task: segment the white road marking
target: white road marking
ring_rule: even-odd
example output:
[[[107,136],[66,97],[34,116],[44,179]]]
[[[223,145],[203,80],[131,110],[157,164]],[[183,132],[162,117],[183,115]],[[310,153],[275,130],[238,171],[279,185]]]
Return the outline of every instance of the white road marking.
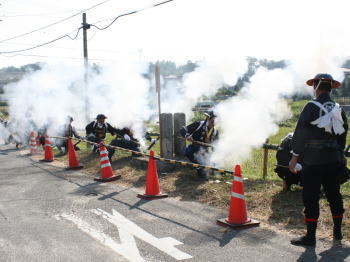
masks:
[[[152,245],[158,249],[178,260],[193,258],[188,254],[183,252],[175,247],[177,245],[183,244],[183,243],[173,238],[169,237],[159,239],[155,237],[131,221],[126,218],[115,210],[112,208],[112,214],[106,212],[101,209],[94,209],[90,211],[101,216],[110,222],[118,227],[121,242],[129,245],[129,249],[133,252],[138,251],[134,238],[134,236]]]
[[[113,209],[111,214],[101,209],[92,209],[91,212],[102,217],[111,223],[117,226],[119,233],[120,243],[118,243],[105,233],[101,232],[75,215],[71,214],[65,214],[54,216],[58,219],[63,218],[72,222],[80,229],[88,234],[103,244],[107,246],[127,259],[133,262],[143,262],[145,261],[140,254],[136,244],[135,237],[148,243],[167,254],[178,260],[180,260],[192,258],[192,256],[174,247],[183,243],[171,237],[157,238],[146,231]]]
[[[59,216],[71,221],[78,226],[78,228],[85,232],[103,244],[109,247],[127,259],[134,262],[143,262],[145,261],[140,255],[135,243],[134,239],[129,238],[129,239],[123,238],[127,242],[120,244],[115,241],[110,237],[102,232],[95,229],[89,224],[85,222],[73,214],[69,215],[67,214],[63,214]],[[127,240],[132,240],[128,242]]]

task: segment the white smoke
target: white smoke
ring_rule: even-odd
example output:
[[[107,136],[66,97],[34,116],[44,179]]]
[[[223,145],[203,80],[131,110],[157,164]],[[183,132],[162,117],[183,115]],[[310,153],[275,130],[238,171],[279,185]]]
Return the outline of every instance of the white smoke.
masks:
[[[6,127],[1,122],[0,124],[0,144],[2,144],[6,142],[7,142],[8,136],[9,138],[10,133]]]
[[[141,136],[143,129],[143,121],[148,120],[151,114],[148,104],[149,82],[141,76],[147,66],[132,62],[124,63],[118,63],[101,68],[100,74],[89,72],[88,85],[85,85],[83,68],[64,64],[48,65],[43,65],[42,70],[27,75],[19,82],[5,87],[5,91],[9,96],[9,114],[17,132],[21,136],[24,143],[28,140],[28,135],[31,131],[46,127],[50,136],[60,135],[63,126],[66,122],[68,114],[74,118],[73,125],[80,129],[84,129],[87,124],[86,117],[86,112],[90,121],[94,120],[97,114],[101,113],[107,115],[109,124],[118,128],[128,126],[132,128],[137,136]]]
[[[292,77],[288,72],[278,69],[269,71],[265,69],[259,69],[251,79],[251,83],[246,85],[239,93],[238,95],[218,105],[216,109],[218,115],[217,124],[222,130],[220,137],[211,160],[220,165],[239,163],[249,157],[251,150],[254,148],[260,147],[269,136],[275,134],[278,130],[277,122],[287,118],[291,116],[288,106],[282,95],[289,95],[294,92],[294,85]]]
[[[230,55],[229,50],[226,58],[214,57],[199,62],[197,67],[193,72],[185,74],[182,82],[174,81],[169,82],[165,90],[169,94],[165,98],[164,104],[166,104],[165,111],[173,113],[178,112],[182,112],[186,113],[188,119],[192,116],[192,109],[202,96],[209,97],[213,96],[224,84],[233,86],[235,85],[239,77],[243,75],[248,69],[248,63],[246,58],[238,55]]]

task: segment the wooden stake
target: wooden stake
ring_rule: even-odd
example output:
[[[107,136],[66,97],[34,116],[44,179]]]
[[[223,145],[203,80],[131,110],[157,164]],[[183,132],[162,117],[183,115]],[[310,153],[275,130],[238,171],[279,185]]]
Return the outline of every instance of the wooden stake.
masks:
[[[159,121],[160,145],[160,156],[163,157],[162,143],[162,139],[161,134],[162,134],[161,129],[162,125],[161,124],[161,112],[160,87],[160,68],[158,62],[157,63],[155,67],[155,80],[156,90],[158,97],[158,107]]]
[[[266,179],[267,174],[268,162],[268,149],[266,148],[264,148],[263,166],[263,179]],[[270,139],[266,139],[265,145],[266,144],[268,144],[269,140]]]

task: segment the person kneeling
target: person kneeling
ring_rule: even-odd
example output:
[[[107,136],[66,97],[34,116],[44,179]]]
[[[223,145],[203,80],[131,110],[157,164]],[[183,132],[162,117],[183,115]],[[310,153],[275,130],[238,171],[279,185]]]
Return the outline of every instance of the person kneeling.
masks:
[[[192,162],[197,164],[204,165],[206,161],[209,157],[209,149],[212,148],[211,143],[218,139],[218,131],[215,126],[215,118],[216,116],[213,111],[208,111],[210,112],[205,113],[207,119],[203,121],[196,121],[188,125],[181,128],[180,131],[181,136],[191,143],[185,150],[185,154],[188,159]],[[202,179],[209,180],[207,172],[201,167],[196,169],[199,178]]]

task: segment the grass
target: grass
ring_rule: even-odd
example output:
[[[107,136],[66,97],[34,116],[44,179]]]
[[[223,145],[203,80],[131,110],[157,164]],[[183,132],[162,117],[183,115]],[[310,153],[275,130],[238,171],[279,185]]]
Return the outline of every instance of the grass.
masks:
[[[0,116],[4,116],[7,117],[8,115],[8,107],[3,105],[0,105]]]
[[[249,216],[262,222],[264,226],[295,234],[304,233],[303,214],[303,206],[301,198],[301,187],[293,186],[291,191],[282,191],[282,181],[273,170],[276,163],[275,151],[269,149],[268,160],[268,174],[266,180],[262,179],[263,161],[263,149],[255,149],[250,158],[241,165],[244,177],[249,179],[244,181],[245,193]],[[206,183],[198,181],[195,169],[178,166],[175,170],[167,173],[159,173],[159,181],[162,192],[166,192],[172,197],[176,197],[183,201],[196,201],[220,208],[227,211],[230,203],[231,185],[227,183],[231,178],[227,176],[214,176],[212,181]],[[117,150],[112,163],[113,169],[122,174],[122,179],[112,183],[121,184],[138,188],[143,191],[146,181],[144,169],[136,167],[129,153]],[[291,119],[279,123],[279,132],[268,139],[270,144],[279,144],[282,138],[294,130],[297,119],[306,101],[290,102],[293,115]],[[81,163],[86,167],[82,171],[91,177],[100,175],[99,159],[97,155],[91,153],[84,142],[79,144],[81,150],[77,152]],[[321,215],[317,233],[319,237],[331,238],[332,223],[328,203],[323,195],[320,201]],[[344,199],[345,210],[350,208],[350,183],[346,182],[341,188]],[[344,226],[344,238],[350,242],[350,224],[347,213],[345,213]],[[57,156],[60,161],[67,163],[67,156]],[[154,147],[155,155],[159,155],[159,143]],[[149,131],[157,132],[156,127],[151,126]],[[107,143],[114,138],[107,136]],[[53,151],[57,155],[59,151]]]

